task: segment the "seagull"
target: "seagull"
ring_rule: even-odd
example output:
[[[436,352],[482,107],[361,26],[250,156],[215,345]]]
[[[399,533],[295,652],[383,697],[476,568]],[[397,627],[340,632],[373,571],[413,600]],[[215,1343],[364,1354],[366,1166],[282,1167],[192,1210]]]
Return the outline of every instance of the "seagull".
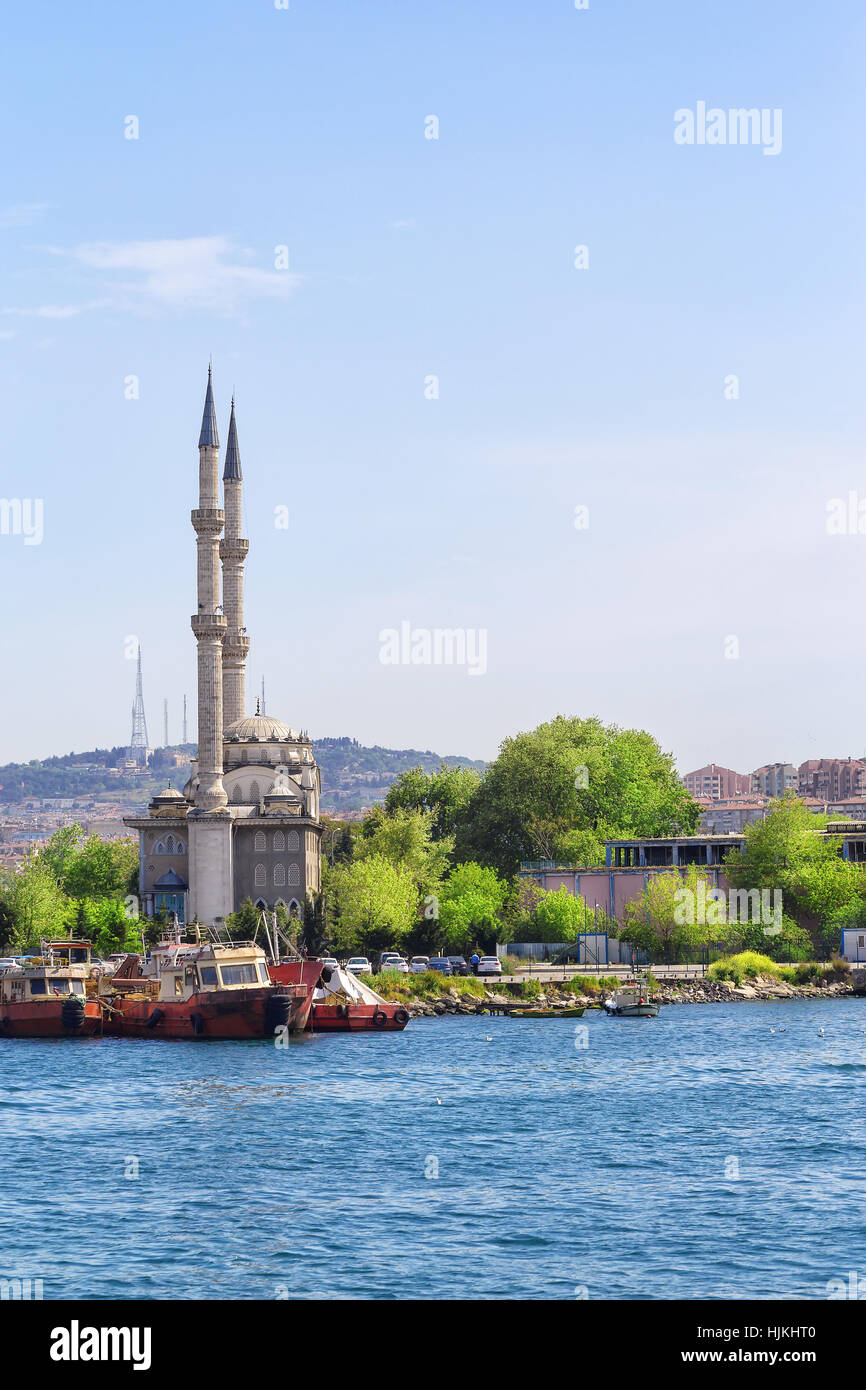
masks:
[[[825,1032],[824,1028],[822,1027],[819,1031],[818,1035],[819,1037],[823,1037]]]
[[[491,1042],[489,1041],[493,1041],[493,1040],[492,1036],[488,1036],[490,1035],[486,1036],[486,1041]]]
[[[437,1105],[441,1105],[441,1099],[437,1098],[436,1099],[436,1103]]]
[[[771,1034],[775,1034],[776,1031],[775,1028],[770,1027],[772,1028],[770,1030]]]

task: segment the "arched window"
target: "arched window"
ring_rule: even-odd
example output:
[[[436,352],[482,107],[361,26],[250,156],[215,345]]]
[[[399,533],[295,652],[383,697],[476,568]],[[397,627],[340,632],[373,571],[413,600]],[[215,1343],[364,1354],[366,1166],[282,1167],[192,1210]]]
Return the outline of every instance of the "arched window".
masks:
[[[282,830],[278,830],[274,833],[273,842],[273,847],[275,852],[283,852],[285,849],[285,836]]]
[[[166,842],[166,847],[165,852],[172,855],[175,851],[175,844],[173,835],[168,835]]]
[[[288,886],[299,886],[300,880],[299,868],[297,864],[290,864],[288,870]]]
[[[293,829],[288,832],[287,839],[287,847],[289,851],[297,851],[300,847],[300,841],[298,832]]]
[[[182,854],[186,852],[186,848],[185,844],[182,840],[178,839],[176,842],[176,854]]]
[[[273,879],[275,887],[282,887],[286,885],[286,866],[282,863],[277,863],[274,867],[274,874]]]
[[[257,831],[255,835],[254,844],[254,848],[255,852],[262,852],[267,850],[267,838],[265,832],[261,831]]]
[[[254,886],[258,888],[262,888],[266,886],[267,882],[267,873],[265,864],[256,864],[254,874]]]
[[[249,790],[249,800],[253,802],[258,802],[260,794],[260,791],[258,782],[254,780],[251,784]]]
[[[258,898],[255,903],[255,907],[258,909],[267,909],[268,906],[264,899]]]
[[[242,803],[243,799],[243,792],[240,784],[236,784],[232,791],[232,798],[231,796],[232,803],[237,804]]]
[[[162,854],[166,853],[166,850],[164,842],[160,840],[155,846],[153,852],[156,854]]]

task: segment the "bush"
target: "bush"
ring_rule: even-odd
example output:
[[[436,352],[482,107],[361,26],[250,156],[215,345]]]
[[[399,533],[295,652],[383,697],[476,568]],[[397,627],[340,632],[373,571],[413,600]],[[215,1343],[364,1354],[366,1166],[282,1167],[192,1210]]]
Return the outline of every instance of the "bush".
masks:
[[[709,978],[717,980],[732,980],[737,986],[741,985],[744,977],[753,979],[760,975],[782,978],[780,966],[768,957],[754,951],[744,951],[734,955],[721,958],[710,966],[707,972]]]

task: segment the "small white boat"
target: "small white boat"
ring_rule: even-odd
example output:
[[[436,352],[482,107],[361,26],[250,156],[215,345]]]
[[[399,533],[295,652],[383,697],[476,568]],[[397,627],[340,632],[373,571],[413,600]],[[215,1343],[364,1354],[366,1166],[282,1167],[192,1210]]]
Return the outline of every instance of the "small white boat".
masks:
[[[655,1017],[659,1011],[659,1005],[651,1000],[648,982],[645,975],[638,975],[613,991],[603,1004],[604,1010],[609,1016],[630,1017]]]

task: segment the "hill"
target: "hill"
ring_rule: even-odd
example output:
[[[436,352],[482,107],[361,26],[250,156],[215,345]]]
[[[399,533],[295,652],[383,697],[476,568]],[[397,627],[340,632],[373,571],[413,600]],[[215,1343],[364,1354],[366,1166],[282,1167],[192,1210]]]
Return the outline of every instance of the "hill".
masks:
[[[127,751],[125,746],[57,756],[25,763],[11,763],[0,767],[0,807],[35,799],[88,797],[125,806],[140,805],[164,787],[169,777],[174,786],[181,787],[189,776],[188,758],[196,752],[195,745],[155,750],[153,764],[145,771],[130,774],[122,770]],[[322,810],[333,815],[359,810],[383,799],[388,789],[403,770],[419,765],[429,771],[437,769],[443,761],[450,766],[467,766],[482,771],[487,764],[480,760],[411,749],[398,750],[362,746],[355,738],[324,738],[314,741],[314,751],[322,772]]]

